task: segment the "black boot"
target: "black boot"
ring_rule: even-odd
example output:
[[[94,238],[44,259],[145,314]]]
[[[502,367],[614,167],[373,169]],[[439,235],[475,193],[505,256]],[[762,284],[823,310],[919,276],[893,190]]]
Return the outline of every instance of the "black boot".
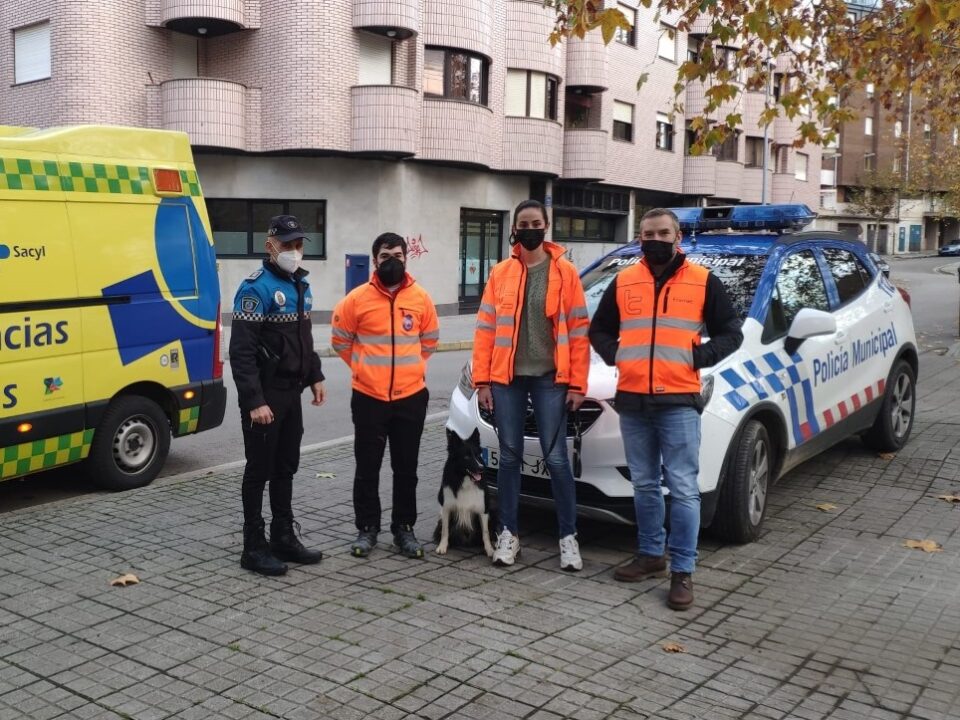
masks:
[[[259,574],[270,576],[278,576],[287,573],[287,566],[278,560],[271,552],[266,540],[264,531],[265,527],[263,520],[252,524],[244,524],[244,545],[240,563],[241,567]]]
[[[292,516],[285,517],[274,517],[271,522],[270,551],[281,560],[301,564],[315,564],[320,562],[323,556],[323,552],[308,550],[297,537],[294,530],[294,524]]]

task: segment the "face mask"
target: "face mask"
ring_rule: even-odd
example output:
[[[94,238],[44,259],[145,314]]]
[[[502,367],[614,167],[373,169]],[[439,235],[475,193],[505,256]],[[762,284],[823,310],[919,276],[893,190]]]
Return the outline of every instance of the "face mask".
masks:
[[[387,287],[392,287],[401,283],[404,277],[405,271],[404,263],[399,259],[394,256],[381,262],[377,268],[377,275],[382,284]]]
[[[648,260],[648,262],[654,265],[665,265],[670,262],[675,253],[673,242],[670,243],[656,240],[647,240],[641,242],[641,246],[643,254]]]
[[[543,243],[546,232],[546,228],[526,228],[515,230],[514,235],[516,242],[519,242],[523,247],[529,251],[533,251]]]
[[[295,249],[287,251],[277,252],[274,259],[276,264],[283,270],[292,275],[299,269],[303,255],[301,251]]]

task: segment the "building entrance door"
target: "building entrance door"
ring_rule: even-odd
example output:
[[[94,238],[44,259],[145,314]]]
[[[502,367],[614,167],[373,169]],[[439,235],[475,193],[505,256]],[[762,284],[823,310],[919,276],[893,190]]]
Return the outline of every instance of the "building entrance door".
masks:
[[[483,291],[491,269],[501,258],[501,243],[503,228],[503,214],[499,212],[461,209],[460,254],[459,313],[464,314],[474,313],[478,310]]]

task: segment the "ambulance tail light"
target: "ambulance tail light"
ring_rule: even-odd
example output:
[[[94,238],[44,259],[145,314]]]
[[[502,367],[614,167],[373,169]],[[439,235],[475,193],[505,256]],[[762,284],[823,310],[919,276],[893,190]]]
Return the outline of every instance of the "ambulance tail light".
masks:
[[[911,301],[911,297],[908,291],[903,288],[898,286],[897,289],[904,300],[907,304],[912,310]]]
[[[182,184],[179,170],[168,168],[157,168],[153,169],[154,186],[156,193],[161,195],[174,194],[178,195],[182,194]]]
[[[222,378],[223,374],[224,357],[223,338],[223,329],[221,319],[221,306],[218,304],[216,319],[214,354],[213,359],[213,378],[218,379]]]

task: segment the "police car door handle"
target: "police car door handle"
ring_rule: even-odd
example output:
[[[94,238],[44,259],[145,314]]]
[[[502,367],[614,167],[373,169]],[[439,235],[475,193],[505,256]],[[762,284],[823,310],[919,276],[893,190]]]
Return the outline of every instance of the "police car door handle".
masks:
[[[889,313],[892,312],[893,308],[893,302],[888,300],[883,303],[883,309],[885,313]]]
[[[835,344],[840,345],[845,341],[847,333],[842,330],[838,330],[835,335]]]

